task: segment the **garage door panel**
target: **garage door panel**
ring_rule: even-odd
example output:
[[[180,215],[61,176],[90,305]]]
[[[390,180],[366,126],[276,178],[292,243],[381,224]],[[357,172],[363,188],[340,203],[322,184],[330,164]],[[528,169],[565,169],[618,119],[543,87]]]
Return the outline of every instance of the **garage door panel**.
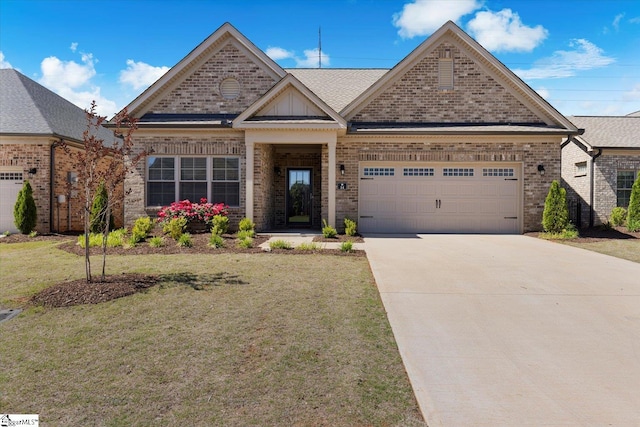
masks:
[[[520,166],[490,167],[486,174],[482,167],[463,165],[406,166],[411,168],[413,175],[396,173],[405,166],[396,164],[390,165],[381,164],[374,167],[385,168],[395,167],[396,176],[376,176],[373,180],[361,179],[359,195],[360,231],[367,232],[412,233],[421,232],[472,233],[518,233],[521,221],[517,218],[521,202],[521,183],[517,180],[520,173]],[[469,176],[467,171],[475,169],[475,176]],[[419,176],[415,173],[423,173],[428,169],[433,172]],[[511,175],[504,175],[506,170],[510,170]],[[450,175],[458,172],[462,175]]]
[[[0,172],[0,228],[1,232],[8,231],[12,233],[19,232],[14,222],[13,209],[17,199],[17,196],[23,185],[23,172],[13,171],[11,172]]]

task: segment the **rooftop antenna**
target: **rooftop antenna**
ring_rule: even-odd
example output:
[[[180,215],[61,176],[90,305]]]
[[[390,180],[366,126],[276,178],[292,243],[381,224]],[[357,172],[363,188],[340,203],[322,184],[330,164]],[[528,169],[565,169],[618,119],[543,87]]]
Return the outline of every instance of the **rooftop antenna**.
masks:
[[[322,69],[321,56],[322,49],[321,44],[321,28],[319,25],[319,29],[318,34],[319,34],[319,38],[318,45],[319,43],[318,52],[318,67]]]

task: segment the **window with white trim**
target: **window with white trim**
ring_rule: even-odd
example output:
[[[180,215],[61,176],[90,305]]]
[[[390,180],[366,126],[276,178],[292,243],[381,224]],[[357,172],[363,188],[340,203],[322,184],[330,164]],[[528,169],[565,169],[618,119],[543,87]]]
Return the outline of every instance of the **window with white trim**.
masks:
[[[230,206],[240,206],[240,175],[239,158],[235,157],[213,157],[212,190],[212,196],[211,200],[215,202],[222,202]]]
[[[617,197],[617,206],[627,208],[629,205],[631,194],[633,184],[635,180],[636,172],[633,170],[618,170],[617,175],[616,193]]]
[[[473,177],[474,175],[474,169],[472,168],[443,168],[443,176],[448,177]]]
[[[165,206],[180,200],[189,200],[197,203],[203,198],[215,203],[222,203],[234,207],[240,206],[240,163],[238,157],[168,157],[152,156],[147,159],[147,206]]]
[[[575,163],[575,175],[576,177],[585,176],[587,175],[587,162],[585,161],[581,162]]]

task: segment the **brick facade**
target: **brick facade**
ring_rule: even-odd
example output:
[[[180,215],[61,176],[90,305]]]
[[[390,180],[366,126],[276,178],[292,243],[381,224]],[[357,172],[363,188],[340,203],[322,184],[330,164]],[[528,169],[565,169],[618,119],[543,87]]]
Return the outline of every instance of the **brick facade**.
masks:
[[[540,123],[541,120],[492,77],[484,72],[476,63],[453,44],[443,43],[428,54],[404,75],[350,119],[355,122],[425,122],[448,123]],[[438,68],[439,56],[444,49],[450,49],[453,57],[454,71],[454,90],[438,90]]]
[[[50,216],[51,212],[50,199],[51,190],[50,185],[50,141],[32,142],[10,144],[0,144],[0,169],[11,170],[20,169],[23,173],[23,178],[30,181],[33,191],[33,195],[37,211],[37,217],[36,230],[40,233],[47,233],[51,231]],[[36,174],[29,174],[28,171],[33,168],[37,169]],[[3,199],[2,203],[6,203]]]
[[[567,190],[567,201],[569,209],[569,215],[571,222],[579,228],[588,227],[590,219],[590,201],[591,197],[590,192],[591,184],[591,156],[581,149],[574,143],[568,143],[562,150],[562,179],[561,186]],[[586,174],[578,173],[576,165],[580,163],[586,163]]]
[[[337,153],[337,164],[345,164],[345,174],[337,179],[347,183],[347,190],[338,190],[336,197],[336,221],[338,228],[342,229],[344,218],[358,219],[358,200],[359,166],[361,161],[446,162],[456,163],[465,162],[517,162],[523,165],[524,190],[523,195],[523,232],[540,230],[545,197],[553,179],[560,180],[560,146],[558,138],[502,137],[458,137],[445,139],[434,137],[391,138],[351,137],[347,136],[338,140]],[[536,168],[540,164],[545,166],[545,174],[541,176]]]
[[[41,233],[58,232],[80,232],[84,230],[83,214],[84,200],[81,183],[70,186],[68,182],[68,172],[74,171],[73,161],[67,151],[59,146],[57,139],[40,143],[2,144],[0,152],[0,169],[18,167],[22,169],[24,178],[30,180],[37,209],[37,221],[36,230]],[[112,210],[116,227],[123,227],[123,203],[117,203]],[[65,195],[65,203],[58,203],[58,195]],[[52,160],[54,164],[53,184],[51,180],[51,164]],[[27,174],[30,168],[34,168],[38,171],[34,174]],[[79,149],[68,146],[71,151]]]
[[[196,113],[201,114],[208,113],[212,114],[223,113],[230,114],[242,112],[277,83],[265,70],[231,43],[228,43],[166,96],[154,105],[150,111],[154,113]],[[227,78],[234,78],[240,83],[240,95],[235,99],[225,99],[220,92],[220,83]]]
[[[230,227],[235,227],[245,213],[246,158],[243,134],[241,132],[221,131],[206,133],[185,134],[184,136],[146,134],[143,130],[134,135],[135,143],[135,151],[140,152],[144,151],[152,153],[151,156],[186,156],[190,157],[209,156],[238,156],[240,160],[240,206],[229,208]],[[146,187],[145,183],[146,161],[141,161],[125,181],[125,188],[128,192],[125,198],[125,224],[130,225],[139,217],[147,215],[154,217],[157,213],[157,208],[146,208]]]
[[[632,170],[636,172],[636,176],[640,169],[640,155],[633,156],[629,155],[617,155],[613,152],[605,149],[602,156],[598,157],[595,162],[595,170],[594,174],[595,182],[595,186],[594,190],[597,195],[594,201],[594,225],[598,225],[607,222],[613,208],[617,206],[617,176],[618,170]]]

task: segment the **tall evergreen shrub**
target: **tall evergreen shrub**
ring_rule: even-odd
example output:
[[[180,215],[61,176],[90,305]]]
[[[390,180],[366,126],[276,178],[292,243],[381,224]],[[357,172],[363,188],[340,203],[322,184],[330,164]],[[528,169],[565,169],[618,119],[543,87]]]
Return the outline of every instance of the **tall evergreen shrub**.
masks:
[[[630,198],[630,202],[627,211],[627,226],[630,231],[640,231],[640,173],[632,186],[632,190]]]
[[[90,217],[90,231],[94,233],[103,233],[106,223],[108,200],[108,194],[104,182],[102,182],[97,189],[93,200]],[[114,220],[112,215],[109,216],[109,229],[114,229]]]
[[[24,234],[29,234],[35,229],[37,218],[37,211],[33,195],[33,190],[28,180],[25,181],[21,190],[19,191],[16,202],[14,206],[14,222],[19,231]]]
[[[566,197],[566,190],[562,188],[557,180],[554,180],[551,185],[546,199],[543,214],[542,224],[545,231],[551,233],[560,233],[567,228],[569,222],[568,207]]]

